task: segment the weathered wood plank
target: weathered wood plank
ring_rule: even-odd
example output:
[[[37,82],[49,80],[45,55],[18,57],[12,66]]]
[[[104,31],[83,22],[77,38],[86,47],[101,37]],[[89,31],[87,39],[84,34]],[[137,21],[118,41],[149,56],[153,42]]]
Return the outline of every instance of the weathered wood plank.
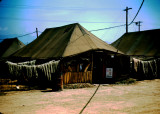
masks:
[[[92,81],[92,71],[88,71],[86,72],[67,72],[63,74],[63,82],[64,84],[79,83],[91,83]]]

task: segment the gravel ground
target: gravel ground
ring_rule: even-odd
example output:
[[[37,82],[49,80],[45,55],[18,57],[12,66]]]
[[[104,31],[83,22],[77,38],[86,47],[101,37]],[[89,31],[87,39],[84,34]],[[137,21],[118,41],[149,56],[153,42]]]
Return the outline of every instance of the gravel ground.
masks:
[[[145,113],[148,114],[160,114],[160,79],[156,79],[154,80],[150,80],[140,81],[134,84],[126,85],[100,85],[100,86],[97,92],[91,101],[82,113],[85,114],[133,114],[137,113],[141,114]],[[81,111],[95,91],[98,86],[99,85],[95,85],[95,86],[89,88],[69,89],[64,89],[63,91],[55,92],[51,92],[48,90],[43,90],[45,91],[40,90],[20,91],[12,91],[1,93],[0,100],[0,113],[9,114],[65,114],[77,114]]]

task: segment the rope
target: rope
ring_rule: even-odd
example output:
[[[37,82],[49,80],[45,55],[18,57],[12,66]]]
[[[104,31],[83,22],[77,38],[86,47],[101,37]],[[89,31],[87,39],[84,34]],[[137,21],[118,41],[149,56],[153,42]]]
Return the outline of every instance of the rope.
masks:
[[[87,106],[90,102],[98,90],[100,86],[100,83],[92,96],[83,108],[80,112],[79,114],[83,114],[82,113]]]

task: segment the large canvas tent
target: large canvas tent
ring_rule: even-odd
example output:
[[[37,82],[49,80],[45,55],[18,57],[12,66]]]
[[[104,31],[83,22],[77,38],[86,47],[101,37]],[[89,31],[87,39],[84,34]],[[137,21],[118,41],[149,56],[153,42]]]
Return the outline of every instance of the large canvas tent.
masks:
[[[4,39],[0,44],[0,70],[1,68],[0,73],[0,79],[3,75],[5,78],[6,74],[7,70],[6,72],[5,62],[8,57],[15,52],[25,46],[25,44],[24,44],[19,40],[17,39],[19,38],[7,38],[9,39]]]
[[[111,45],[115,47],[119,50],[123,52],[128,55],[133,56],[138,56],[155,57],[159,57],[160,55],[160,47],[159,43],[160,35],[160,29],[154,29],[156,30],[151,30],[136,32],[126,33],[121,37],[117,40],[111,44]]]
[[[160,53],[160,47],[159,43],[160,35],[160,29],[154,29],[156,30],[151,30],[136,32],[126,33],[121,37],[117,40],[111,44],[113,46],[125,53],[127,55],[131,56],[132,71],[133,77],[140,79],[147,79],[158,78],[159,74],[160,71],[158,70],[160,65],[159,63]]]
[[[75,55],[89,51],[94,50],[105,50],[110,52],[115,53],[117,52],[117,49],[103,41],[88,31],[79,24],[77,23],[73,24],[72,24],[60,27],[52,28],[48,28],[35,40],[29,44],[12,55],[12,57],[20,57],[41,59],[52,58],[66,57]],[[120,53],[122,53],[123,52],[118,52]]]
[[[12,59],[14,59],[18,58],[18,60],[23,59],[35,59],[39,61],[51,60],[55,59],[55,60],[59,59],[61,60],[60,64],[62,65],[61,68],[63,76],[64,82],[66,83],[87,82],[92,82],[92,77],[94,77],[93,80],[97,83],[99,83],[98,80],[103,81],[106,79],[105,75],[106,67],[109,67],[110,69],[114,69],[113,77],[115,77],[121,72],[124,67],[117,68],[119,67],[117,66],[121,66],[123,62],[121,61],[123,57],[119,58],[117,57],[120,56],[124,56],[122,52],[117,50],[116,48],[108,44],[97,37],[88,31],[79,24],[75,23],[76,24],[72,24],[60,27],[52,28],[47,28],[39,37],[29,44],[23,48],[19,50],[9,57]],[[127,71],[127,68],[123,70]],[[127,61],[127,59],[124,60]],[[115,57],[110,57],[113,56]]]
[[[19,38],[12,38],[8,39],[4,39],[0,44],[0,57],[3,58],[10,56],[12,54],[18,50],[25,46],[25,44],[24,44],[19,40],[17,39]]]

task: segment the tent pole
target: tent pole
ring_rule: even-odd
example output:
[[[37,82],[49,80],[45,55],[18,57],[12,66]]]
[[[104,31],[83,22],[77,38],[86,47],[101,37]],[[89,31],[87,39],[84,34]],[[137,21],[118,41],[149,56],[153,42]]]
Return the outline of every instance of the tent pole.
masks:
[[[92,59],[91,68],[92,74],[92,78],[93,80],[93,51],[92,54]],[[92,84],[92,80],[91,81]]]

